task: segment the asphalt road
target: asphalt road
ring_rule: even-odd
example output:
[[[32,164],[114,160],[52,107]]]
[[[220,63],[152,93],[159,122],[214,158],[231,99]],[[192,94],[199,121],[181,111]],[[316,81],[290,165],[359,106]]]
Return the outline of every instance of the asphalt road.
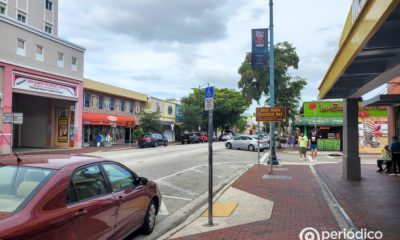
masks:
[[[163,205],[157,220],[159,222],[163,221],[176,211],[182,208],[204,193],[208,191],[208,143],[199,143],[201,144],[171,145],[166,147],[162,146],[155,148],[134,149],[121,151],[97,152],[90,155],[101,156],[122,163],[131,169],[140,176],[143,176],[157,183],[163,197]],[[231,178],[246,168],[250,164],[257,163],[257,159],[258,153],[240,150],[229,150],[225,148],[224,143],[220,142],[213,142],[214,186]],[[134,235],[135,239],[139,239],[143,236]]]

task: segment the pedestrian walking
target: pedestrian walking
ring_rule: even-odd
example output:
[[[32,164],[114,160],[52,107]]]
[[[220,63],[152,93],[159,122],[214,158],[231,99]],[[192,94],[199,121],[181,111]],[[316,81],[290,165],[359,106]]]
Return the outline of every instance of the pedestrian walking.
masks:
[[[310,141],[311,158],[312,163],[313,162],[317,161],[318,145],[318,137],[315,131],[313,132],[312,132],[311,136],[309,141]]]
[[[398,140],[398,136],[394,136],[393,139],[393,141],[390,148],[391,153],[392,157],[392,173],[389,175],[396,175],[399,173],[397,168],[399,168],[400,166],[400,143]]]
[[[306,154],[308,145],[308,140],[307,136],[304,136],[304,133],[301,133],[298,139],[299,146],[300,160],[301,161],[303,161],[303,157],[304,157],[304,161],[308,160]]]

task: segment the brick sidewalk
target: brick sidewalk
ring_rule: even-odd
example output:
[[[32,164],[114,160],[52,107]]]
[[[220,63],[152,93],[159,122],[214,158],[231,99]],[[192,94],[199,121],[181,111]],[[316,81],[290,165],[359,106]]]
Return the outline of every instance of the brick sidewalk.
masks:
[[[381,231],[383,234],[383,239],[400,239],[400,180],[400,176],[389,176],[384,174],[376,173],[377,167],[374,165],[362,165],[362,181],[347,181],[342,178],[342,164],[328,164],[326,165],[317,165],[316,169],[324,179],[332,193],[358,228],[365,228],[369,231]]]
[[[269,167],[263,165],[259,166],[255,165],[237,180],[234,182],[233,187],[260,197],[274,201],[274,205],[272,215],[269,220],[261,221],[213,231],[179,238],[180,239],[258,239],[262,240],[271,239],[294,239],[298,240],[300,231],[307,227],[313,227],[320,231],[333,231],[339,229],[338,225],[326,202],[320,188],[311,171],[309,166],[292,166],[277,167],[274,175],[285,176],[291,176],[292,180],[284,179],[262,179],[268,173]]]

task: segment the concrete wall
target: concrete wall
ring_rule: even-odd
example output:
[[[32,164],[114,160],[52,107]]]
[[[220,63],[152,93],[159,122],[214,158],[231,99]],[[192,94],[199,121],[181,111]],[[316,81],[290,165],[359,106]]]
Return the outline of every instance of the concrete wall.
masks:
[[[19,23],[11,24],[4,18],[0,16],[0,32],[8,34],[2,34],[0,46],[0,62],[3,62],[20,66],[57,75],[79,80],[83,80],[84,49],[76,47],[77,46],[55,38],[50,38],[45,34],[28,29]],[[22,38],[25,42],[26,56],[21,56],[17,54],[17,40]],[[43,46],[44,56],[43,61],[36,60],[37,45]],[[64,67],[57,66],[58,52],[64,53]],[[72,57],[77,57],[77,71],[72,70]]]

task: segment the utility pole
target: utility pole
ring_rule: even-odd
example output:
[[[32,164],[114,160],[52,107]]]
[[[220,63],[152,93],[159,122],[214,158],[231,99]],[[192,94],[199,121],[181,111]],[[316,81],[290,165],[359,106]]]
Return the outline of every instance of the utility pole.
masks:
[[[273,17],[273,0],[269,0],[270,21],[269,25],[270,37],[270,89],[270,107],[275,107],[275,99],[274,68],[274,46]],[[270,154],[271,163],[270,164],[276,165],[280,164],[279,163],[277,159],[275,148],[275,122],[271,122],[270,133],[271,144],[270,149],[271,153]]]

